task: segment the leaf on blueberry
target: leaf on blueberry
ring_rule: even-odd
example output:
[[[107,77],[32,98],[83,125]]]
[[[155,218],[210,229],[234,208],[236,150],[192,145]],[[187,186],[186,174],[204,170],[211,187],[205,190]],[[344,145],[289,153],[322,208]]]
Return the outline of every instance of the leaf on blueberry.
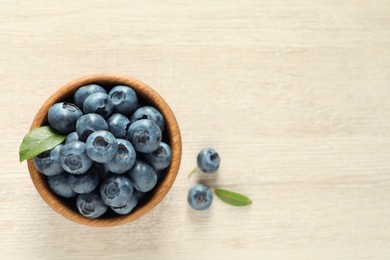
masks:
[[[234,192],[222,189],[220,189],[216,188],[214,191],[217,196],[224,202],[233,206],[245,206],[251,204],[252,202],[249,198],[241,194]]]
[[[20,146],[19,151],[19,158],[20,162],[24,161],[24,160],[32,158],[44,152],[53,148],[64,141],[67,136],[59,134],[48,126],[42,126],[31,131],[25,136]]]

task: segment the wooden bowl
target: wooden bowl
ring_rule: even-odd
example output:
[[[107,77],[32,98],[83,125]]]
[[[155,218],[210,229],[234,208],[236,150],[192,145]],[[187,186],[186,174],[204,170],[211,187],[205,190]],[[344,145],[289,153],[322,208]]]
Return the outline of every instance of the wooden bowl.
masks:
[[[109,89],[117,85],[126,85],[134,89],[138,95],[139,99],[155,107],[161,112],[165,119],[165,130],[167,142],[171,147],[172,151],[172,162],[168,169],[164,170],[156,187],[149,193],[148,197],[129,214],[125,215],[105,214],[101,218],[93,219],[87,218],[83,216],[78,212],[74,203],[70,203],[59,197],[51,191],[48,185],[46,176],[38,172],[30,158],[28,161],[28,167],[32,181],[38,192],[50,207],[66,218],[75,222],[86,225],[96,227],[100,227],[115,226],[127,223],[135,220],[146,214],[162,200],[173,184],[179,169],[181,158],[182,148],[181,137],[179,127],[174,115],[169,106],[159,94],[147,85],[137,80],[127,76],[114,75],[110,74],[97,74],[83,77],[75,80],[63,86],[50,97],[41,107],[32,122],[31,129],[39,127],[43,125],[47,125],[47,114],[50,107],[55,103],[71,98],[77,89],[82,86],[94,83],[101,85]]]

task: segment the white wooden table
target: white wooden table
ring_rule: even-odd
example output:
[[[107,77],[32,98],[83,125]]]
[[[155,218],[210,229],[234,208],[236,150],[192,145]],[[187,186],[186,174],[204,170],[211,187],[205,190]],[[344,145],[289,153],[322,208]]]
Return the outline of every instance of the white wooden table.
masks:
[[[249,259],[390,259],[390,1],[333,1],[259,1],[132,1],[21,1],[1,0],[0,5],[0,73],[1,100],[0,127],[0,259]],[[39,107],[49,95],[62,85],[79,76],[101,72],[127,74],[135,77],[154,87],[170,104],[176,115],[182,131],[183,153],[182,166],[174,186],[162,203],[139,221],[116,228],[96,229],[78,225],[63,218],[49,208],[39,196],[32,184],[25,163],[18,163],[19,145]],[[254,200],[251,206],[243,208],[230,207],[216,199],[208,212],[194,212],[186,202],[187,189],[200,180],[246,194]],[[206,145],[216,148],[223,158],[219,174],[213,177],[197,175],[188,181],[186,174],[194,167],[197,152]]]

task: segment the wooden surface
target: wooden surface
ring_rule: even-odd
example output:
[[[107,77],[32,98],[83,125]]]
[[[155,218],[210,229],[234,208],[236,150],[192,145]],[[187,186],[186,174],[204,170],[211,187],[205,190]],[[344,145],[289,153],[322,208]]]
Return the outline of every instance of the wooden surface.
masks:
[[[281,1],[156,1],[55,1],[41,0],[27,1],[1,0],[0,6],[0,86],[2,91],[0,121],[0,255],[4,259],[193,259],[390,259],[390,1],[331,1]],[[155,88],[171,106],[180,124],[183,141],[183,153],[181,169],[172,189],[164,200],[146,216],[133,223],[116,228],[96,229],[72,223],[51,210],[37,193],[29,177],[26,164],[18,162],[18,147],[37,110],[50,95],[62,85],[82,75],[101,72],[129,74]],[[186,200],[187,190],[201,178],[208,183],[247,194],[255,202],[250,207],[242,208],[229,207],[216,199],[208,212],[195,212],[189,208]],[[221,171],[215,176],[196,175],[189,181],[185,175],[194,167],[197,151],[206,146],[212,146],[220,152],[222,159]]]

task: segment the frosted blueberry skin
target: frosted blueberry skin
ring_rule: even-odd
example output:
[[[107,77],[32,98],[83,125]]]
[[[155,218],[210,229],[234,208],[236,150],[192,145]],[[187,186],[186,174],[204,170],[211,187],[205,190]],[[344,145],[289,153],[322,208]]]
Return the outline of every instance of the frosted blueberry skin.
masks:
[[[129,126],[127,133],[127,138],[133,145],[136,151],[143,153],[150,153],[156,150],[159,146],[162,138],[162,134],[160,128],[152,120],[146,119],[142,119],[136,121]]]
[[[86,151],[86,146],[84,142],[78,141],[74,141],[63,146],[60,151],[60,163],[63,169],[68,172],[72,174],[82,174],[88,171],[92,165],[92,160],[87,156]]]
[[[107,91],[106,93],[105,89],[98,85],[94,84],[89,84],[91,85],[86,85],[81,87],[75,92],[74,97],[74,101],[76,105],[80,108],[83,108],[84,101],[86,100],[89,95],[96,93],[102,93],[107,94]]]
[[[133,192],[133,185],[128,178],[122,175],[115,175],[108,178],[101,184],[100,189],[101,197],[106,205],[113,207],[121,207],[125,206],[131,197]]]
[[[95,171],[91,168],[90,170],[85,173],[80,175],[76,175],[72,174],[69,177],[68,181],[69,185],[75,192],[80,194],[92,192],[98,186],[99,182],[99,176],[97,171]]]
[[[138,202],[136,197],[135,196],[131,196],[129,200],[128,200],[126,205],[121,207],[111,207],[112,210],[116,213],[122,215],[126,215],[130,213],[137,205]]]
[[[117,139],[118,145],[118,149],[116,154],[112,160],[106,163],[105,164],[105,168],[110,171],[117,174],[122,174],[129,170],[134,164],[136,159],[136,152],[133,147],[131,143],[129,141],[122,139]]]
[[[109,127],[109,131],[117,138],[125,139],[127,130],[130,125],[130,120],[125,116],[121,114],[117,113],[116,113],[112,115],[107,121]]]
[[[48,176],[48,183],[50,188],[53,192],[59,196],[66,198],[71,198],[76,196],[76,194],[68,184],[69,174],[65,172],[52,176]]]
[[[138,108],[138,100],[137,96],[135,92],[132,88],[125,86],[120,85],[110,89],[112,90],[108,93],[114,105],[114,109],[115,111],[124,115],[129,115],[135,110]]]
[[[71,133],[70,133],[66,136],[65,143],[66,144],[70,143],[74,141],[79,141],[79,138],[77,133],[76,131]]]
[[[56,175],[63,172],[63,169],[60,163],[60,152],[63,146],[64,145],[58,145],[52,149],[48,151],[46,151],[33,158],[33,162],[37,170],[47,176],[51,176]]]
[[[220,165],[220,158],[218,153],[212,148],[206,148],[202,150],[198,153],[197,160],[197,164],[199,169],[206,173],[213,173],[217,171]]]
[[[159,127],[162,132],[164,131],[164,118],[160,112],[155,108],[151,106],[143,106],[145,107],[138,108],[133,114],[130,119],[131,123],[141,119],[149,119],[155,122]]]
[[[104,130],[108,131],[109,129],[108,125],[104,118],[100,115],[92,113],[91,113],[80,117],[76,124],[76,130],[80,140],[85,142],[89,136],[91,134],[96,131],[103,130]]]
[[[193,209],[198,210],[204,210],[208,208],[209,208],[212,203],[213,199],[213,193],[210,188],[205,185],[201,184],[197,184],[190,189],[188,193],[187,199],[189,204]]]
[[[98,192],[94,191],[94,192],[83,194],[79,194],[77,198],[76,205],[79,212],[84,216],[90,218],[97,218],[101,216],[107,211],[108,207],[103,201]]]
[[[51,127],[61,133],[66,134],[71,133],[69,132],[75,131],[75,126],[77,121],[84,113],[75,105],[71,103],[65,102],[60,102],[62,103],[57,103],[51,106],[48,112],[48,121]]]
[[[129,177],[135,188],[139,191],[143,192],[147,192],[151,190],[155,187],[158,177],[157,179],[156,171],[149,165],[143,161],[137,159],[134,165],[127,173]]]
[[[148,163],[157,171],[159,171],[165,169],[170,165],[172,157],[172,154],[171,149],[167,143],[161,142],[159,146],[156,150],[151,153],[144,154],[143,159]]]
[[[104,93],[95,93],[89,96],[88,96],[86,100],[84,101],[83,108],[85,114],[94,113],[98,114],[105,118],[107,118],[111,115],[112,115],[114,109],[114,105],[108,95]]]
[[[114,158],[117,153],[118,149],[118,143],[115,137],[108,131],[101,130],[92,133],[88,138],[86,142],[86,153],[93,161],[101,163],[106,163],[110,161]]]

